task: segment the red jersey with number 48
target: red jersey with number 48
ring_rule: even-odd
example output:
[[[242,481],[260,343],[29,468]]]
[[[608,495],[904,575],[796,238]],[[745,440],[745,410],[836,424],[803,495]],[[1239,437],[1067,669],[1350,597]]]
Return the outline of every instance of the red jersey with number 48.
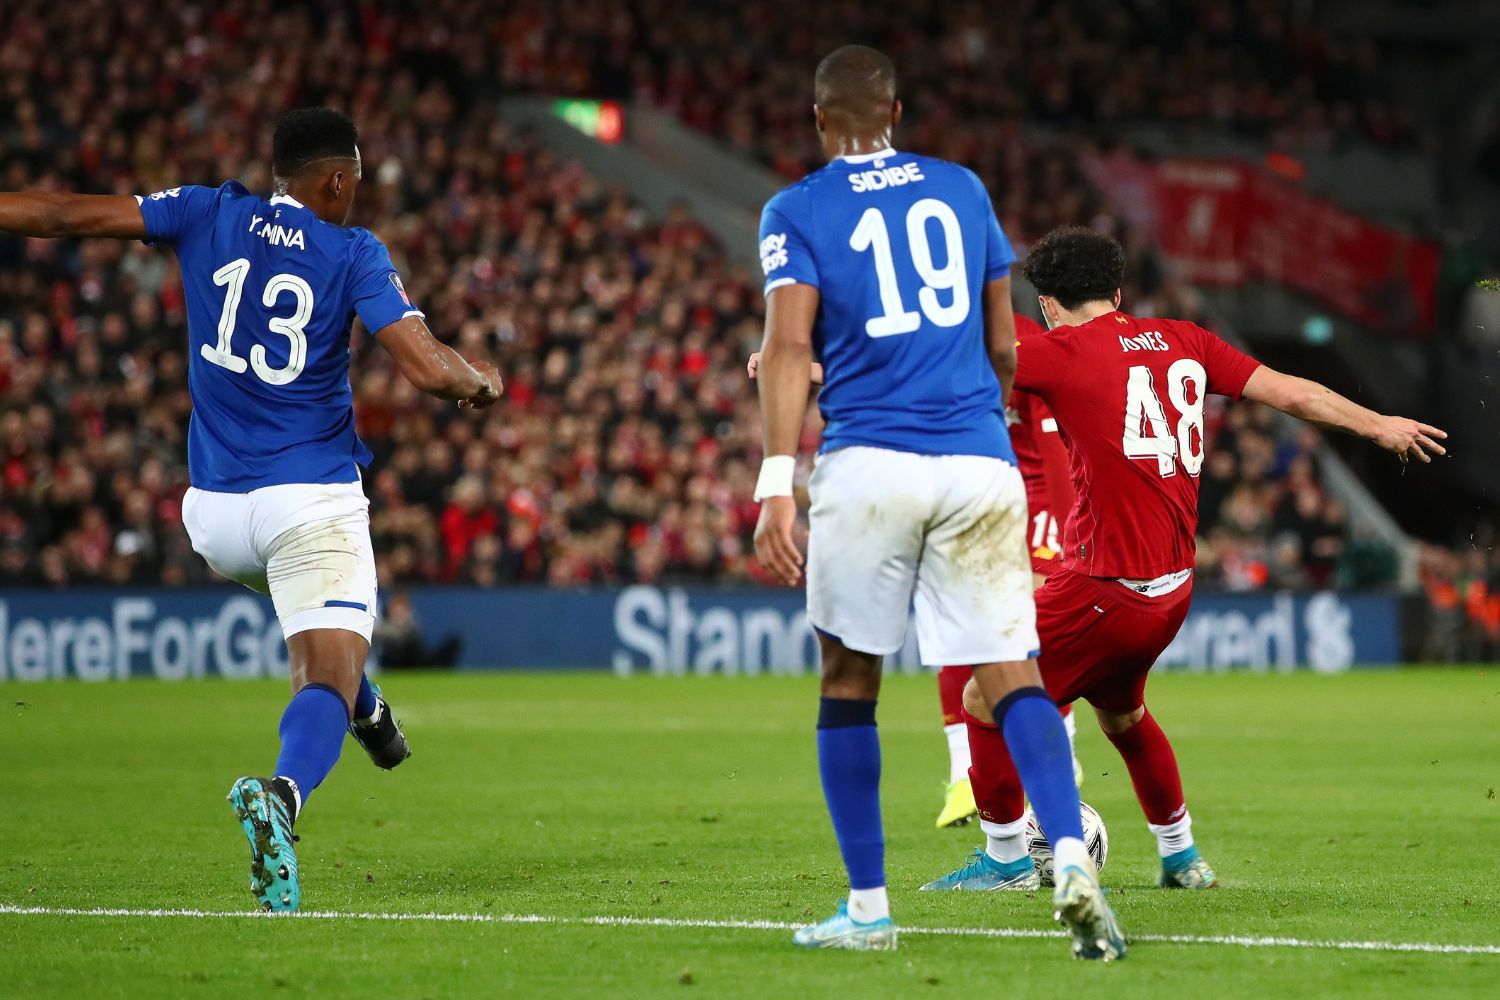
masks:
[[[1013,391],[1005,413],[1012,446],[1025,486],[1030,520],[1026,536],[1034,573],[1046,575],[1062,564],[1061,526],[1075,503],[1067,450],[1061,439],[1057,422],[1041,399],[1030,393]],[[1046,335],[1045,327],[1026,316],[1018,314],[1014,317],[1018,342],[1029,337]]]
[[[1169,319],[1144,319],[1113,311],[1080,326],[1056,328],[1044,336],[1020,338],[1015,388],[1039,396],[1053,412],[1069,450],[1076,500],[1064,532],[1064,568],[1095,577],[1152,579],[1194,566],[1199,473],[1204,459],[1203,418],[1206,392],[1238,398],[1259,363],[1195,324]]]

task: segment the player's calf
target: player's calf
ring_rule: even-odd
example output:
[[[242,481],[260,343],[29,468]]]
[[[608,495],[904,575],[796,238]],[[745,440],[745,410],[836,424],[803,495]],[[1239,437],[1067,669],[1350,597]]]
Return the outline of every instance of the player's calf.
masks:
[[[828,810],[849,878],[849,895],[832,917],[798,931],[793,942],[802,947],[834,947],[867,950],[894,948],[896,930],[890,920],[884,866],[884,843],[879,794],[881,759],[875,718],[880,676],[880,657],[851,650],[829,635],[820,634],[823,677],[817,732],[819,771]]]
[[[1185,803],[1178,766],[1170,742],[1147,708],[1142,704],[1129,712],[1117,712],[1095,707],[1101,727],[1123,758],[1152,833],[1156,837],[1162,866],[1158,885],[1168,888],[1205,889],[1217,886],[1217,875],[1198,853],[1192,834],[1192,820]]]
[[[976,816],[976,805],[969,774],[972,761],[966,727],[963,720],[963,701],[965,688],[972,676],[972,670],[966,666],[945,666],[938,671],[938,682],[945,737],[949,753],[950,770],[945,790],[944,803],[935,825],[939,829],[966,825]]]

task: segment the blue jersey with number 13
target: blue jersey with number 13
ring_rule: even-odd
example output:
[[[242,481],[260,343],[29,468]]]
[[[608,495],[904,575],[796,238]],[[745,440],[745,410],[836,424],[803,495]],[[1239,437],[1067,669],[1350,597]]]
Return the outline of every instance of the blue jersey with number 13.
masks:
[[[983,455],[1015,462],[1004,421],[999,385],[987,351],[982,293],[985,282],[1007,276],[1015,256],[996,219],[988,194],[972,171],[946,161],[887,150],[880,153],[838,159],[777,194],[763,209],[759,243],[767,293],[786,284],[803,283],[819,288],[820,302],[813,347],[826,372],[818,403],[826,423],[821,451],[859,445],[925,454]]]
[[[349,374],[349,334],[356,313],[372,333],[409,315],[422,315],[409,300],[384,246],[368,230],[333,226],[287,195],[263,200],[232,180],[217,188],[185,186],[139,198],[150,243],[171,243],[179,260],[188,319],[190,392],[194,409],[189,432],[189,466],[192,485],[206,491],[242,493],[272,485],[355,482],[372,455],[356,434]]]

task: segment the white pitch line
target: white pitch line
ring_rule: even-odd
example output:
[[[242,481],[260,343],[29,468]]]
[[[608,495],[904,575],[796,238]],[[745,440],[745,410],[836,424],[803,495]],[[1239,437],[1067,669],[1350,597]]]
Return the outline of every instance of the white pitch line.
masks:
[[[801,924],[767,920],[705,920],[616,916],[575,917],[529,914],[447,913],[385,913],[322,911],[305,911],[289,914],[273,914],[260,911],[213,911],[188,909],[28,907],[0,903],[0,916],[49,916],[214,919],[285,919],[500,924],[526,924],[785,931],[797,929]],[[1246,948],[1279,948],[1410,953],[1500,955],[1500,945],[1478,945],[1414,942],[1322,940],[1280,936],[1139,934],[1128,937],[1133,942],[1203,945],[1221,945]],[[901,927],[900,933],[907,935],[1025,939],[1064,938],[1064,931],[1023,928]]]

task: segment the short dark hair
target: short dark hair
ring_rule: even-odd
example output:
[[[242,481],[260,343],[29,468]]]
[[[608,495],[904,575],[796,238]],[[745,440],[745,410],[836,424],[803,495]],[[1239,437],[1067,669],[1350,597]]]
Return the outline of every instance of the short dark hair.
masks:
[[[319,107],[288,111],[279,118],[274,131],[272,160],[273,172],[280,178],[290,178],[308,164],[317,160],[339,158],[355,158],[357,154],[357,130],[351,118],[331,108]]]
[[[846,45],[827,55],[817,66],[814,81],[814,102],[841,128],[860,128],[872,125],[888,125],[887,118],[895,98],[896,78],[894,62],[881,51],[862,45]]]
[[[1086,302],[1112,299],[1123,283],[1125,260],[1123,248],[1115,239],[1082,226],[1070,226],[1053,229],[1031,246],[1022,269],[1025,277],[1036,289],[1039,294],[1056,299],[1065,309],[1071,310]]]

